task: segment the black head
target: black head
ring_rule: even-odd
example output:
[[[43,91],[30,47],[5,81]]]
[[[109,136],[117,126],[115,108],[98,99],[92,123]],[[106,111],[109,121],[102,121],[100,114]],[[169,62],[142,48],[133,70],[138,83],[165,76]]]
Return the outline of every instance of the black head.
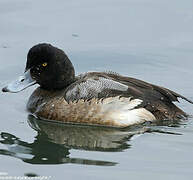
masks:
[[[26,69],[24,70],[26,71],[30,70],[31,77],[43,88],[49,90],[58,89],[62,89],[74,82],[75,78],[74,68],[71,62],[65,53],[61,50],[49,44],[44,43],[33,46],[29,51],[27,57]]]

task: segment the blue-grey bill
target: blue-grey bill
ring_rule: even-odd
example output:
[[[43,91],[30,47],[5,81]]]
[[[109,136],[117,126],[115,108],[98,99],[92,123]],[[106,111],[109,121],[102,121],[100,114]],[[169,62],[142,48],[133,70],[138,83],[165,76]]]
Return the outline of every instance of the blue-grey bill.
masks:
[[[30,70],[26,71],[22,76],[19,76],[19,78],[12,82],[2,89],[3,92],[9,92],[16,93],[21,91],[37,83],[36,82],[34,79],[32,79],[30,72]]]

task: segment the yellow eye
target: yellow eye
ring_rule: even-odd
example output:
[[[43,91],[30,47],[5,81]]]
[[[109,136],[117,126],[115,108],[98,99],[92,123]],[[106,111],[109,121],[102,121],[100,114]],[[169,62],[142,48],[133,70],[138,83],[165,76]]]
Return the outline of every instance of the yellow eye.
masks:
[[[47,66],[47,63],[46,62],[42,64],[43,67]]]

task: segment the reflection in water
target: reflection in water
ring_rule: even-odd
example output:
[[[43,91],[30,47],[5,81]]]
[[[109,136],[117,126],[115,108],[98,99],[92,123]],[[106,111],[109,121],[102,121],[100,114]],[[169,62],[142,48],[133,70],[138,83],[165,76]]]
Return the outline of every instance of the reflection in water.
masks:
[[[20,159],[27,163],[36,164],[56,164],[69,163],[82,164],[93,165],[108,166],[112,166],[118,164],[115,162],[103,161],[86,159],[78,158],[74,158],[70,157],[70,149],[79,149],[93,151],[119,152],[130,147],[130,145],[126,143],[133,135],[142,133],[156,131],[151,129],[142,127],[135,127],[127,129],[120,129],[100,127],[93,127],[62,124],[51,122],[41,120],[29,115],[28,120],[29,125],[35,130],[36,130],[38,134],[35,138],[34,142],[30,143],[22,141],[17,137],[11,134],[3,132],[0,134],[1,138],[0,143],[7,146],[7,150],[3,149],[0,149],[0,154],[15,157]]]

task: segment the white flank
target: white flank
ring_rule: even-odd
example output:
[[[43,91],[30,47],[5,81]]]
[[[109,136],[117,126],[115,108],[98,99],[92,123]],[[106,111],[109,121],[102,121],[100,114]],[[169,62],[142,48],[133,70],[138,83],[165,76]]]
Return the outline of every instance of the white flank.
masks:
[[[131,98],[127,98],[121,97],[123,98],[118,97],[114,97],[112,98],[108,98],[103,100],[102,105],[102,113],[105,113],[104,120],[109,121],[109,120],[113,121],[116,126],[124,127],[132,125],[137,124],[143,123],[147,121],[155,121],[156,119],[154,115],[150,112],[144,108],[139,108],[133,109],[142,103],[143,101],[139,99],[135,99],[131,100]]]

